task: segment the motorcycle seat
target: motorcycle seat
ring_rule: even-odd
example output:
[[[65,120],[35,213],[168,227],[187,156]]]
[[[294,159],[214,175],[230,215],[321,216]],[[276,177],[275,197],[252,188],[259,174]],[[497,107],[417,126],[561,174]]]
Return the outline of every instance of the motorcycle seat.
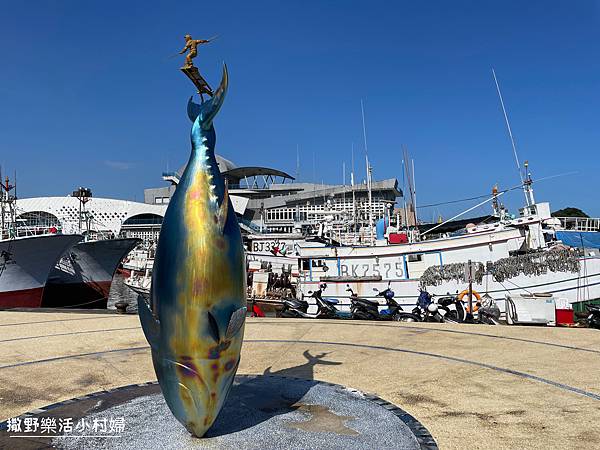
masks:
[[[290,307],[296,309],[301,309],[305,307],[308,307],[308,302],[307,302],[303,300],[295,299],[291,298],[293,299],[288,299],[284,300],[284,304],[285,303]]]
[[[323,301],[327,303],[332,304],[334,305],[339,303],[340,302],[336,299],[328,298],[323,298]]]
[[[368,305],[366,306],[371,306],[378,307],[380,303],[374,300],[366,299],[361,299],[363,298],[355,300],[359,303],[362,303]]]
[[[446,296],[444,297],[440,297],[438,300],[438,304],[442,305],[443,306],[447,306],[451,304],[455,301],[453,297]]]

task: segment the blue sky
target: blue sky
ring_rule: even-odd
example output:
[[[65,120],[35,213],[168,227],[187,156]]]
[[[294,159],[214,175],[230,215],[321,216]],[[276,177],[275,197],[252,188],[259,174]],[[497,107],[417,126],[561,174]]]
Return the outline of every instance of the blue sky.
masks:
[[[497,182],[503,189],[519,182],[490,70],[495,67],[503,91],[521,160],[529,159],[534,179],[574,171],[578,174],[549,179],[536,185],[536,199],[552,201],[553,209],[577,205],[590,214],[600,216],[597,188],[600,169],[598,111],[600,96],[600,4],[594,1],[560,2],[547,1],[313,2],[158,2],[64,1],[2,2],[0,20],[0,162],[4,170],[18,170],[19,196],[65,195],[79,185],[91,187],[95,196],[143,200],[143,188],[161,186],[160,172],[182,166],[189,154],[189,124],[184,107],[194,88],[178,69],[182,60],[167,58],[182,48],[186,32],[198,39],[221,35],[214,43],[200,48],[196,63],[212,84],[217,84],[223,60],[229,65],[231,88],[217,121],[217,151],[239,165],[265,165],[296,174],[296,146],[300,147],[300,179],[306,181],[342,182],[342,161],[349,167],[354,142],[357,179],[365,178],[360,99],[365,103],[369,154],[376,178],[401,177],[401,145],[406,145],[415,161],[418,203],[428,204],[485,194]],[[426,220],[439,213],[447,217],[473,202],[421,211]],[[504,198],[513,211],[523,202],[518,192]],[[473,214],[489,212],[482,207]]]

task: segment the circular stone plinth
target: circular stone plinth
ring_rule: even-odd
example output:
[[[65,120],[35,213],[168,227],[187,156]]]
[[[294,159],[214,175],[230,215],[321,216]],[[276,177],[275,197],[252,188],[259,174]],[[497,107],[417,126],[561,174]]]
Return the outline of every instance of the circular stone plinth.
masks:
[[[226,403],[213,426],[204,438],[198,439],[191,436],[171,414],[156,383],[128,386],[111,391],[106,391],[61,403],[26,414],[21,417],[56,418],[73,418],[74,424],[84,418],[87,424],[101,423],[124,418],[123,431],[110,433],[99,429],[74,430],[67,435],[42,437],[18,440],[29,448],[39,448],[49,444],[58,448],[69,449],[99,448],[104,449],[202,449],[206,448],[233,449],[286,449],[291,448],[314,449],[437,449],[435,441],[423,426],[403,410],[379,398],[334,384],[272,375],[257,376],[237,376]],[[1,431],[0,436],[0,448],[4,439],[8,438],[7,431]],[[0,429],[6,430],[5,422]]]

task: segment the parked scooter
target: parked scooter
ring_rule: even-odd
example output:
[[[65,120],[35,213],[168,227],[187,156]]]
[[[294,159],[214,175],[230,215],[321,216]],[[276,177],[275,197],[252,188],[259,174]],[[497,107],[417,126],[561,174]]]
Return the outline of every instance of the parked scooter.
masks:
[[[421,289],[417,302],[417,306],[412,311],[413,315],[418,318],[418,321],[427,322],[442,322],[445,321],[441,312],[446,312],[442,307],[441,311],[439,305],[432,300],[432,296],[425,290]]]
[[[310,295],[309,298],[314,298],[317,308],[316,314],[308,313],[309,303],[303,298],[301,299],[291,298],[283,300],[283,308],[280,314],[283,317],[294,317],[317,318],[334,318],[340,313],[336,307],[338,300],[334,299],[324,299],[322,296],[322,291],[327,287],[326,283],[321,283],[318,290],[314,291],[307,291]]]
[[[588,326],[592,328],[600,329],[600,306],[593,304],[586,304],[586,308],[590,314],[589,314],[587,318]]]
[[[422,321],[457,323],[479,323],[493,325],[499,325],[500,311],[494,300],[488,296],[480,301],[473,303],[473,314],[470,314],[469,308],[460,298],[458,294],[452,295],[449,293],[445,296],[440,297],[434,302],[435,295],[430,295],[426,290],[421,291],[416,307],[412,312],[419,315]]]
[[[438,310],[443,319],[444,322],[455,323],[460,323],[465,321],[467,317],[467,313],[465,309],[464,305],[457,295],[452,295],[448,292],[447,295],[441,297],[437,300]]]
[[[499,325],[501,312],[499,308],[493,298],[486,293],[482,298],[480,302],[478,302],[479,306],[477,319],[479,323],[491,325]]]
[[[357,294],[352,290],[347,283],[347,287],[346,291],[350,293],[351,312],[351,316],[353,319],[366,320],[373,320],[378,318],[379,314],[379,303],[374,300],[359,298]]]
[[[393,292],[390,287],[390,283],[388,283],[388,287],[384,290],[380,292],[377,288],[373,288],[378,297],[383,297],[386,303],[387,308],[379,311],[379,302],[372,300],[359,298],[348,284],[346,291],[350,292],[351,310],[352,319],[371,320],[378,320],[413,321],[418,321],[418,318],[412,314],[403,311],[401,306],[395,301]]]

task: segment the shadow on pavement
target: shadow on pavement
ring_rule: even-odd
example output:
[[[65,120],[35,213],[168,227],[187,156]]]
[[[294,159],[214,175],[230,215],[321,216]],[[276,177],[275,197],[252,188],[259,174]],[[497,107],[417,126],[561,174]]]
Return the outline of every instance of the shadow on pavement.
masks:
[[[339,365],[343,363],[323,359],[329,353],[323,353],[312,356],[308,349],[302,353],[307,361],[300,365],[272,372],[270,367],[265,370],[263,376],[242,378],[240,382],[234,384],[222,411],[211,429],[207,432],[206,437],[214,437],[243,430],[254,426],[275,416],[288,413],[296,410],[302,405],[298,403],[317,382],[314,381],[314,366],[319,365]],[[288,377],[299,378],[294,379]]]

